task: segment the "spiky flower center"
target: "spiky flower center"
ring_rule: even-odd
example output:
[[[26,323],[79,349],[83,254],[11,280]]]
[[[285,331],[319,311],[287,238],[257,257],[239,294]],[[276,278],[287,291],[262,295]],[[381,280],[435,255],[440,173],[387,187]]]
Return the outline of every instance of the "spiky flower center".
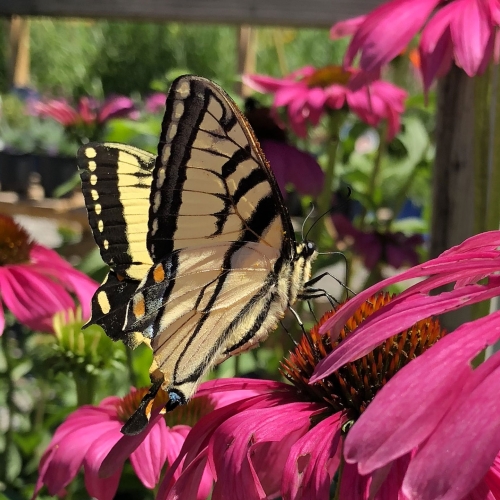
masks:
[[[30,253],[33,243],[28,233],[10,217],[4,215],[0,215],[0,266],[29,262]]]
[[[192,427],[200,418],[214,409],[214,405],[208,397],[195,397],[189,401],[186,405],[180,405],[172,411],[164,414],[166,424],[170,427],[177,425],[187,425]],[[122,398],[118,405],[117,410],[119,420],[125,424],[139,406],[142,400],[149,390],[149,386],[137,389],[133,389],[129,394]],[[168,393],[160,389],[151,403],[148,413],[161,408],[163,414],[166,405],[169,399]]]
[[[337,65],[328,65],[318,69],[312,74],[304,78],[303,80],[309,88],[316,87],[324,88],[334,84],[346,85],[351,77],[352,73]]]
[[[282,362],[281,369],[284,376],[297,387],[307,400],[326,404],[325,408],[333,413],[344,412],[349,420],[356,420],[365,410],[377,393],[396,373],[413,359],[422,354],[447,333],[441,328],[437,319],[430,318],[419,321],[410,328],[389,338],[367,355],[353,362],[348,363],[332,374],[318,382],[311,385],[308,383],[318,362],[334,350],[336,346],[361,324],[365,319],[390,301],[393,297],[385,292],[372,297],[362,305],[346,323],[338,337],[333,336],[331,330],[319,335],[319,328],[343,306],[341,305],[335,310],[326,313],[308,335],[303,337],[293,352]]]

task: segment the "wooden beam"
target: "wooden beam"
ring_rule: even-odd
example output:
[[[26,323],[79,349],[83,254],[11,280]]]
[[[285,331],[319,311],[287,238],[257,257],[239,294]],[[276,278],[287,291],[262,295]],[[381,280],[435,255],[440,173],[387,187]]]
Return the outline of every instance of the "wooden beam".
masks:
[[[18,87],[27,87],[30,82],[30,35],[29,20],[18,16],[13,16],[10,21],[9,38],[9,48],[8,53],[9,61],[8,65],[9,69],[9,82],[11,86]]]
[[[136,21],[175,21],[213,23],[225,23],[329,28],[336,21],[366,13],[383,2],[380,0],[307,0],[300,0],[185,0],[19,0],[0,0],[0,15],[72,17],[118,19],[128,19]]]

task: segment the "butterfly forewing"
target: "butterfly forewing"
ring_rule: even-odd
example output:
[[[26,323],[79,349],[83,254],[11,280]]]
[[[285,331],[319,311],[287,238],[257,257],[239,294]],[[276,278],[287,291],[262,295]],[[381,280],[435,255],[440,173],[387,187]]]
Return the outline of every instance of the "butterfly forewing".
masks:
[[[281,195],[267,164],[246,121],[227,94],[212,82],[196,77],[181,77],[172,84],[166,104],[166,109],[153,177],[149,223],[148,247],[155,262],[177,249],[210,245],[218,242],[233,241],[258,241],[280,249],[290,256],[295,241],[288,216],[284,212]],[[274,230],[265,235],[267,228]]]
[[[151,176],[155,160],[155,156],[139,149],[119,144],[109,143],[102,144],[91,143],[80,148],[77,158],[89,220],[94,237],[99,247],[103,260],[116,272],[120,275],[138,280],[142,279],[152,264],[145,242],[144,236],[148,229],[146,215],[149,209],[149,194],[151,190]]]

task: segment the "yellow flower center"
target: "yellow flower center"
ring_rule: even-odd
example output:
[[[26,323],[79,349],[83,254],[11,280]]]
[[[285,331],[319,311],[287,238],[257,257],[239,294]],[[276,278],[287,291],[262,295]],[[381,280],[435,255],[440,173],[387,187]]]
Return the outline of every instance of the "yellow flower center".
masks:
[[[4,215],[0,215],[0,266],[29,262],[30,253],[33,243],[28,233],[10,217]]]
[[[318,69],[310,76],[304,77],[302,81],[306,83],[308,87],[319,87],[324,88],[333,84],[346,85],[351,77],[352,73],[337,65],[329,65]]]

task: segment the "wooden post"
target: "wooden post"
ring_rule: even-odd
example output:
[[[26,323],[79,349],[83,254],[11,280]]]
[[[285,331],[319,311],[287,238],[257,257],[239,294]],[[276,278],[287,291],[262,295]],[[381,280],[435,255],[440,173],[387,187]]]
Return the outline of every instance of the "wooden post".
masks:
[[[255,59],[256,59],[254,38],[255,34],[252,27],[248,25],[241,25],[238,30],[238,42],[237,73],[239,77],[246,73],[255,73]],[[238,82],[236,92],[243,97],[247,97],[251,94],[251,90],[246,87],[242,82]]]
[[[18,16],[12,16],[10,23],[9,44],[9,82],[11,86],[20,87],[25,87],[29,85],[30,81],[30,40],[29,19]]]
[[[447,75],[439,81],[437,95],[436,150],[433,178],[433,203],[431,229],[430,258],[436,257],[445,250],[460,243],[474,233],[474,159],[474,80],[454,65]],[[470,319],[470,308],[464,308],[444,316],[444,326],[450,330]]]

